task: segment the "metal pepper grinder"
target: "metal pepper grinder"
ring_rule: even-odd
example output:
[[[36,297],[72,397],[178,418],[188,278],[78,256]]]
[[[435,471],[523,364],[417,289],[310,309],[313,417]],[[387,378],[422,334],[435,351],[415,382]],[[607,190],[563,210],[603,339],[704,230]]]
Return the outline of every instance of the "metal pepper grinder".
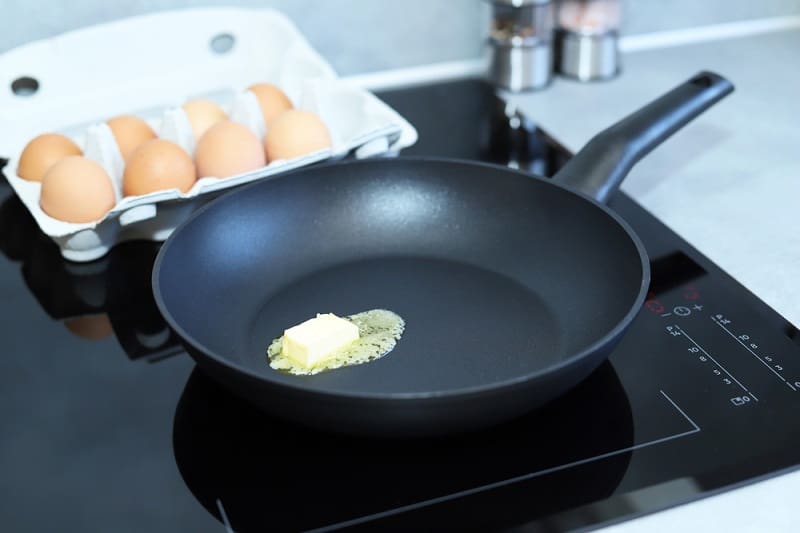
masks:
[[[513,91],[521,91],[541,89],[551,82],[553,70],[553,41],[555,16],[553,0],[489,0],[492,11],[488,42],[491,54],[489,70],[489,78],[496,86]]]

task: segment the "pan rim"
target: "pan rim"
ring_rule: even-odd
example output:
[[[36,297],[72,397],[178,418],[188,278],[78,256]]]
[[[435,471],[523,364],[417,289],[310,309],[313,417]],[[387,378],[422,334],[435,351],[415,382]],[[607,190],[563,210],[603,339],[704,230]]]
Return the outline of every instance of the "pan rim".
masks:
[[[254,380],[267,383],[279,390],[286,390],[326,398],[381,401],[401,401],[451,398],[485,394],[522,385],[536,380],[545,375],[559,372],[570,367],[606,346],[623,333],[639,312],[645,300],[650,283],[650,272],[649,257],[643,243],[630,225],[612,209],[588,195],[546,178],[497,164],[455,158],[423,156],[402,156],[395,158],[353,160],[347,159],[315,166],[300,168],[255,182],[229,192],[198,209],[176,228],[161,247],[155,260],[151,276],[151,288],[159,312],[184,343],[188,344],[196,352],[220,365]],[[316,389],[300,383],[294,384],[273,380],[213,351],[209,350],[176,322],[162,297],[159,278],[162,263],[173,241],[196,219],[226,199],[245,194],[251,189],[272,181],[286,179],[309,170],[338,166],[393,164],[399,161],[422,164],[432,163],[436,164],[476,166],[512,174],[528,179],[536,179],[586,200],[609,216],[626,234],[638,253],[642,272],[639,290],[628,311],[606,334],[580,351],[552,366],[512,378],[480,385],[437,391],[409,392],[358,392],[329,391]],[[193,358],[198,357],[190,352]]]

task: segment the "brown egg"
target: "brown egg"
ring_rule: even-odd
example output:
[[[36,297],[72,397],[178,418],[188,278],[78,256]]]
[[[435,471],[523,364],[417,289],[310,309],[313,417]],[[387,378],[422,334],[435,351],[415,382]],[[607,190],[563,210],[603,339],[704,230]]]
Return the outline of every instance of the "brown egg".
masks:
[[[289,159],[327,148],[332,145],[329,133],[325,125],[318,116],[310,112],[296,109],[284,112],[273,121],[265,139],[265,149],[268,160]]]
[[[65,136],[53,133],[46,133],[36,137],[27,144],[20,157],[17,172],[20,177],[27,180],[40,182],[48,169],[57,162],[67,156],[82,155],[82,151],[72,140]]]
[[[219,105],[207,99],[194,99],[186,102],[182,107],[190,123],[195,139],[199,139],[211,126],[220,121],[229,118]]]
[[[272,120],[282,112],[293,108],[291,101],[288,97],[282,90],[275,86],[267,83],[253,84],[247,89],[257,97],[262,113],[265,125],[269,126]]]
[[[88,340],[99,340],[108,337],[113,334],[113,329],[107,314],[98,314],[94,315],[87,315],[68,319],[64,321],[65,327],[75,335]]]
[[[67,222],[82,223],[100,220],[115,204],[115,195],[110,177],[100,164],[81,156],[68,156],[55,164],[46,172],[42,180],[40,203],[42,210],[51,217]]]
[[[145,121],[137,117],[130,115],[122,115],[108,120],[107,123],[113,134],[124,160],[127,161],[128,157],[143,143],[156,137],[155,133]]]
[[[126,163],[123,176],[123,192],[125,196],[141,195],[160,190],[178,189],[183,192],[187,192],[196,181],[196,171],[190,156],[178,144],[162,139],[153,139],[145,143],[132,153]]]
[[[265,166],[266,160],[263,145],[256,135],[246,127],[229,119],[218,123],[211,127],[199,140],[195,152],[195,160],[199,177],[213,176],[222,178],[244,173]]]

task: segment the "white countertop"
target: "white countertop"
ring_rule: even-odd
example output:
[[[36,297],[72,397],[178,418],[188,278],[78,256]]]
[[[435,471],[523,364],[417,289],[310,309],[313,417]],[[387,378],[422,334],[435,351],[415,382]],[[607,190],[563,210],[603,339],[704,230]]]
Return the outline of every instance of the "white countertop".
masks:
[[[577,149],[595,133],[701,70],[712,70],[732,80],[737,90],[650,154],[631,172],[622,189],[796,326],[800,326],[800,106],[800,30],[788,30],[774,33],[629,53],[623,57],[623,74],[613,81],[587,84],[558,79],[545,91],[509,97],[524,112],[571,149]],[[609,532],[737,531],[797,531],[799,526],[795,507],[800,488],[800,471],[782,476],[608,528]]]
[[[736,85],[736,91],[655,150],[634,169],[621,188],[795,325],[800,325],[800,235],[797,210],[800,187],[800,31],[794,30],[755,36],[625,54],[622,75],[613,81],[588,84],[559,79],[546,91],[510,97],[527,114],[570,148],[577,149],[595,133],[701,70],[708,69],[724,75]]]

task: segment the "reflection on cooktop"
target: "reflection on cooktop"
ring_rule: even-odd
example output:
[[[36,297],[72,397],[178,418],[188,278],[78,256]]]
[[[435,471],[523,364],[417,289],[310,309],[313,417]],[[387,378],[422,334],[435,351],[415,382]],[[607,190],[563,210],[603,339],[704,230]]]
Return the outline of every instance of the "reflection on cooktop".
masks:
[[[180,341],[169,329],[158,311],[153,298],[150,283],[152,266],[161,243],[145,241],[131,241],[116,246],[108,255],[89,263],[74,263],[63,259],[55,243],[40,231],[33,218],[16,196],[8,196],[0,206],[0,249],[8,258],[22,263],[22,275],[28,288],[48,315],[54,320],[59,321],[73,334],[90,341],[102,339],[114,334],[130,359],[144,358],[154,361],[182,352]]]
[[[560,510],[566,503],[573,505],[605,498],[613,492],[626,470],[634,440],[631,406],[611,365],[605,364],[574,391],[534,414],[484,432],[435,440],[405,441],[373,440],[320,433],[266,416],[217,385],[198,370],[193,371],[176,410],[173,433],[174,456],[186,484],[207,510],[221,520],[221,504],[234,531],[302,529],[320,527],[438,499],[467,491],[486,490],[535,473],[536,497],[519,507],[519,502],[508,501],[495,511],[505,515],[509,524],[519,522],[514,509],[546,514]],[[585,462],[587,468],[579,473],[584,482],[561,478],[555,482],[546,475],[560,466]],[[496,527],[498,516],[491,517]]]
[[[679,251],[675,251],[659,257],[652,257],[650,261],[651,273],[651,277],[650,292],[655,295],[661,294],[681,285],[688,284],[693,281],[706,274],[706,272],[703,268],[684,253]]]

